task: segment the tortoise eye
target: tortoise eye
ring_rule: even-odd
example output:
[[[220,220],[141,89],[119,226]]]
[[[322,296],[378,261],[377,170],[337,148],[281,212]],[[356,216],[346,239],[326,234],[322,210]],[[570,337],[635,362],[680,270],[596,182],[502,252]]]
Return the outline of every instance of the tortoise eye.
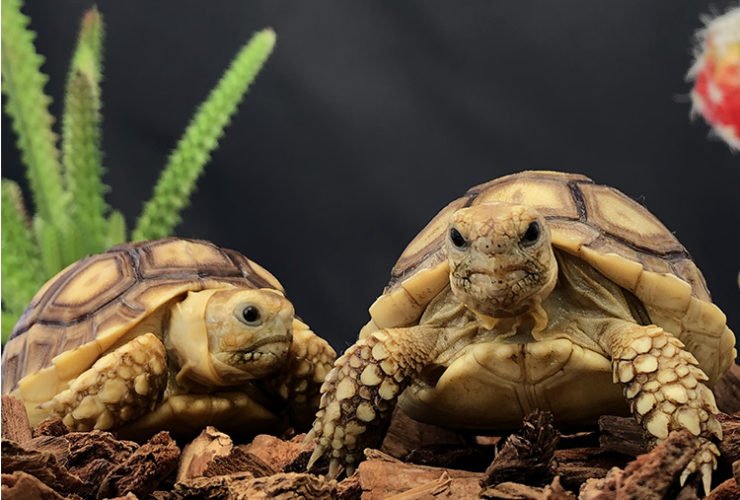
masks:
[[[467,242],[460,232],[455,228],[451,228],[449,233],[451,242],[452,241],[453,245],[459,248],[463,248],[467,246]]]
[[[526,231],[522,236],[520,240],[521,244],[525,246],[529,246],[537,242],[540,236],[541,232],[540,224],[535,221],[530,223]]]
[[[253,305],[245,306],[242,312],[242,316],[246,324],[252,326],[258,326],[261,322],[261,315],[259,309]]]

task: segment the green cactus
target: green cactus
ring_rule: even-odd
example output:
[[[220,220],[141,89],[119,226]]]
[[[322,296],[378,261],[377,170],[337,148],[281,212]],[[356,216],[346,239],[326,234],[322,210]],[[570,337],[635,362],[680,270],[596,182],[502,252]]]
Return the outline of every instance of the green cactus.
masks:
[[[30,19],[21,12],[22,0],[2,0],[2,90],[6,97],[6,111],[10,117],[27,175],[35,213],[29,217],[17,183],[2,179],[2,340],[6,341],[16,320],[40,286],[67,265],[83,257],[127,240],[126,222],[122,213],[110,209],[103,196],[108,189],[103,181],[103,154],[101,150],[101,107],[102,51],[104,31],[103,18],[95,7],[83,15],[78,42],[71,61],[65,96],[61,142],[58,146],[49,107],[51,100],[43,91],[48,78],[40,70],[44,58],[35,51],[33,41],[35,35],[28,27]],[[195,185],[231,118],[274,47],[275,33],[268,29],[257,33],[239,52],[213,90],[201,105],[171,155],[131,235],[134,240],[159,238],[170,235],[180,221],[180,213],[187,205]]]

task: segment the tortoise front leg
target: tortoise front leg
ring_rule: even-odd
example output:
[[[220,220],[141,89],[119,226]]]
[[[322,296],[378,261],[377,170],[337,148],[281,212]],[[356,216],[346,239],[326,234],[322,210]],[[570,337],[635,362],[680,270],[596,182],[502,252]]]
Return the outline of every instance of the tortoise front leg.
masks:
[[[385,432],[393,409],[399,396],[415,376],[435,358],[439,333],[437,329],[424,327],[378,330],[353,345],[338,359],[321,388],[322,396],[314,425],[307,439],[317,438],[317,446],[307,465],[308,470],[323,455],[330,455],[329,478],[338,476],[340,464],[345,467],[347,475],[351,475],[365,447],[377,445]]]
[[[97,360],[93,366],[78,376],[71,384],[69,388],[56,395],[53,399],[42,406],[62,418],[65,425],[72,430],[83,431],[94,429],[107,430],[131,421],[153,410],[161,400],[167,383],[166,356],[165,348],[160,339],[153,334],[148,333],[137,337]]]
[[[271,390],[276,393],[289,404],[288,411],[291,424],[298,429],[304,429],[309,427],[319,406],[320,388],[327,374],[331,369],[336,358],[336,353],[325,339],[318,336],[304,323],[297,319],[293,319],[293,339],[288,356],[288,361],[277,377],[269,380],[268,384]]]
[[[610,325],[602,339],[602,345],[611,356],[614,379],[623,385],[624,394],[636,419],[658,442],[668,437],[670,430],[686,429],[696,437],[698,452],[680,476],[681,486],[694,471],[700,471],[706,494],[710,490],[712,471],[716,468],[719,451],[712,438],[722,439],[722,429],[715,416],[718,412],[713,393],[704,383],[708,378],[699,366],[695,357],[684,348],[684,343],[656,325],[643,326],[621,321]]]

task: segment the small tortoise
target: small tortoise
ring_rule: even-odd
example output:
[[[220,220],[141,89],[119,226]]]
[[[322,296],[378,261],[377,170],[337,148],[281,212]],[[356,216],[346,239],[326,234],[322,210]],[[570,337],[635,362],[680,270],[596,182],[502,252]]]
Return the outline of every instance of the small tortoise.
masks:
[[[561,425],[594,422],[600,414],[631,412],[656,441],[664,439],[672,429],[686,428],[697,437],[701,449],[681,479],[698,468],[708,481],[719,451],[710,439],[722,436],[713,395],[707,386],[729,368],[735,356],[734,337],[726,325],[725,315],[712,303],[702,275],[678,240],[646,209],[615,189],[595,184],[585,176],[533,170],[510,175],[473,188],[442,210],[408,246],[392,270],[390,283],[370,309],[371,321],[361,330],[360,339],[338,359],[323,385],[321,405],[310,436],[319,439],[311,464],[322,455],[330,455],[330,476],[336,476],[340,464],[353,471],[364,447],[378,445],[397,400],[401,409],[416,420],[450,427],[488,429],[517,427],[524,415],[537,408],[552,411]]]
[[[122,245],[74,263],[51,279],[36,295],[14,329],[2,358],[2,393],[11,393],[24,402],[32,425],[55,414],[72,430],[117,429],[124,436],[143,437],[162,429],[189,434],[211,423],[225,430],[245,434],[276,431],[287,425],[308,427],[316,410],[320,385],[336,357],[331,347],[295,316],[292,304],[285,298],[282,286],[272,274],[235,251],[223,249],[204,241],[173,238]]]

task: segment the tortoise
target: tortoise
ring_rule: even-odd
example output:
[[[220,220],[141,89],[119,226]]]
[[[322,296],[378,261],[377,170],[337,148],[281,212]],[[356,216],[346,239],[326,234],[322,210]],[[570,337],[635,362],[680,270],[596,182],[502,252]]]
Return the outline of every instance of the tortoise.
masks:
[[[286,426],[308,427],[317,409],[320,384],[336,358],[333,349],[296,316],[281,284],[271,273],[239,253],[205,241],[177,238],[124,244],[72,264],[47,282],[37,293],[14,328],[2,357],[2,391],[23,400],[32,426],[49,416],[59,416],[70,430],[115,429],[119,434],[137,439],[165,429],[177,434],[191,434],[210,424],[235,433],[277,432]]]
[[[336,476],[342,464],[350,475],[364,447],[378,445],[396,404],[413,419],[442,426],[472,429],[516,428],[523,416],[535,409],[550,410],[562,426],[594,422],[600,414],[631,412],[656,441],[664,440],[672,429],[686,428],[699,440],[700,450],[681,480],[698,468],[709,478],[719,452],[710,439],[721,436],[714,397],[708,386],[729,368],[736,355],[734,335],[726,325],[726,316],[713,304],[703,276],[674,235],[645,208],[617,190],[580,175],[548,171],[524,171],[478,185],[442,209],[409,244],[391,271],[391,281],[369,310],[372,319],[360,332],[360,339],[339,358],[323,384],[320,409],[309,437],[319,440],[310,465],[323,455],[330,456],[330,476]]]

